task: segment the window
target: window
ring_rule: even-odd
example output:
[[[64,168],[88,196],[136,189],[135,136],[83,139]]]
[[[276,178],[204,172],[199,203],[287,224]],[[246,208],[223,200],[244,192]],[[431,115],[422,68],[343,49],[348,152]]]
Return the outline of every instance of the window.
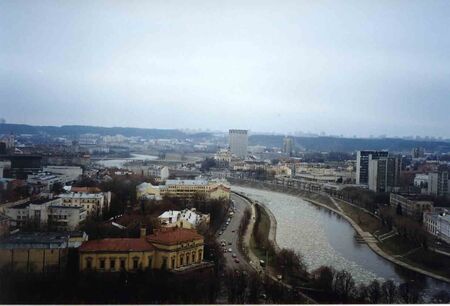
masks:
[[[115,260],[116,259],[112,258],[110,260],[110,269],[113,271],[115,271]]]
[[[198,262],[201,262],[202,258],[202,250],[198,250]]]
[[[125,259],[121,258],[120,261],[120,269],[121,269],[125,270],[126,268],[126,263]]]
[[[133,269],[138,269],[138,267],[139,259],[137,258],[133,258]]]
[[[174,269],[175,267],[175,257],[172,257],[171,264],[171,268]]]
[[[180,255],[180,265],[182,266],[184,263],[184,255]]]
[[[151,270],[152,266],[152,256],[149,256],[148,259],[148,266]]]
[[[92,258],[86,258],[86,269],[92,269]]]
[[[99,268],[103,270],[105,269],[105,259],[100,259],[99,261],[100,263]]]
[[[192,263],[196,262],[195,261],[195,252],[192,252]]]
[[[189,265],[189,258],[190,260],[189,254],[186,254],[186,265]]]

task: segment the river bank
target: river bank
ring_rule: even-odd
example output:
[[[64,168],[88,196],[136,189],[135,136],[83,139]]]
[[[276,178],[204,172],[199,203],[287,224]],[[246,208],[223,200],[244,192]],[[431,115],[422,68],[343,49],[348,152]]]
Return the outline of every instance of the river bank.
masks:
[[[305,191],[300,191],[296,190],[294,191],[282,186],[276,186],[262,182],[251,182],[239,180],[233,180],[234,183],[239,183],[240,185],[267,190],[267,189],[278,192],[285,192],[292,195],[300,197],[314,205],[324,208],[338,215],[347,221],[364,241],[370,249],[378,255],[395,264],[404,268],[433,278],[450,284],[450,279],[446,277],[426,270],[400,260],[387,253],[383,249],[378,246],[378,242],[370,233],[363,230],[357,223],[338,208],[335,204],[331,205],[328,202],[325,204],[317,200],[326,196],[316,195],[315,199],[312,198],[313,193]]]

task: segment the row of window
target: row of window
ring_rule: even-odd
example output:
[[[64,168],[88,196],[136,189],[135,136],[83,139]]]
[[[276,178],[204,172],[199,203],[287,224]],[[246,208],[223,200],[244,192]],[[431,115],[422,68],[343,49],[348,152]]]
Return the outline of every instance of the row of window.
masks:
[[[172,255],[171,262],[171,268],[192,264],[196,262],[196,252],[194,251],[191,253],[181,254],[179,257],[179,266],[176,265],[176,257]],[[98,268],[101,270],[105,270],[108,268],[112,271],[116,271],[116,258],[112,257],[109,260],[109,267],[106,266],[106,258],[98,258]],[[136,270],[139,268],[139,257],[132,257],[132,265],[131,269]],[[119,270],[126,270],[126,258],[119,258]],[[89,257],[86,260],[86,269],[93,269],[93,258]],[[148,256],[148,266],[152,267],[153,260],[153,256]],[[201,263],[202,254],[202,250],[198,250],[198,254],[197,261]],[[167,257],[163,258],[162,268],[167,266]]]
[[[117,267],[116,264],[116,258],[111,257],[113,258],[109,258],[109,268],[111,271],[115,271]],[[106,268],[106,258],[99,258],[98,261],[99,265],[98,265],[100,270],[105,270]],[[119,269],[122,270],[126,270],[126,258],[119,258],[118,263],[119,261]],[[134,269],[135,270],[139,268],[139,257],[134,257],[132,260],[132,269]],[[88,269],[92,269],[93,264],[92,266],[93,259],[91,257],[87,257],[89,258],[86,258],[86,268]],[[153,265],[152,264],[152,256],[149,256],[148,261],[149,259],[149,266]]]

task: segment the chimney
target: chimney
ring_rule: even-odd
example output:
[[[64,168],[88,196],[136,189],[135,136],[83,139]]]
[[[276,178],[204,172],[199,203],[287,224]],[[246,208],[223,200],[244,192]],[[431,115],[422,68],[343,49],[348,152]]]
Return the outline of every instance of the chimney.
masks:
[[[140,231],[140,237],[141,239],[145,239],[146,237],[146,228],[145,226],[141,226]]]

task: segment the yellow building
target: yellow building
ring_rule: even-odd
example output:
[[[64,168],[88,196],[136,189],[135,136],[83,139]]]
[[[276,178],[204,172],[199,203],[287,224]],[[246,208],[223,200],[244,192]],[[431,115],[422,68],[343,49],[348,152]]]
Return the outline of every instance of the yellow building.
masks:
[[[87,240],[86,234],[82,232],[56,233],[58,232],[33,232],[29,233],[20,233],[11,235],[0,240],[0,267],[9,267],[13,270],[17,270],[29,272],[63,271],[66,267],[69,252],[69,249],[78,247],[82,242]]]
[[[196,180],[167,180],[164,185],[155,186],[149,183],[143,183],[137,186],[137,198],[147,198],[160,199],[165,196],[168,196],[187,199],[191,199],[197,195],[204,196],[209,199],[229,199],[231,189],[227,181],[223,180],[205,180],[200,179]]]
[[[80,271],[91,270],[114,272],[123,270],[130,271],[149,269],[183,270],[202,265],[203,259],[203,251],[204,241],[203,236],[199,235],[195,230],[178,228],[163,228],[150,235],[146,235],[145,229],[141,229],[141,238],[114,238],[88,241],[79,248],[80,260]]]

